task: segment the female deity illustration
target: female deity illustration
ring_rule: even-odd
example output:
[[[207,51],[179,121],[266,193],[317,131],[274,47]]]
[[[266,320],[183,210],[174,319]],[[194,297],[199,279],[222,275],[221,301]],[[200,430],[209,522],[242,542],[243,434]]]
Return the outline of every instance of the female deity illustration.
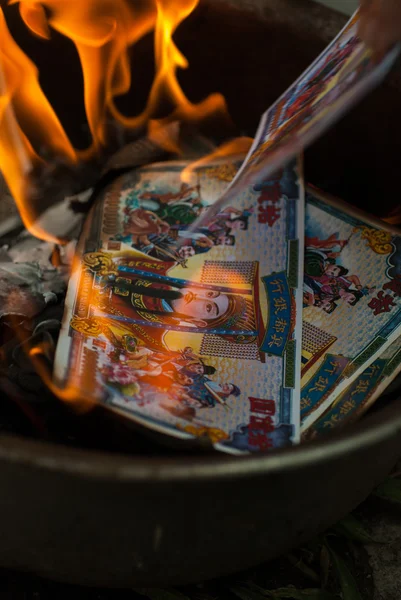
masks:
[[[168,272],[176,266],[176,262],[164,262],[147,257],[131,256],[112,258],[102,253],[95,253],[84,256],[84,262],[96,275],[94,280],[96,312],[130,326],[136,336],[150,348],[157,350],[165,349],[164,338],[167,331],[200,334],[212,334],[234,343],[245,344],[255,342],[263,329],[258,302],[258,294],[255,290],[257,278],[248,287],[241,287],[230,282],[226,285],[182,279],[172,276]]]

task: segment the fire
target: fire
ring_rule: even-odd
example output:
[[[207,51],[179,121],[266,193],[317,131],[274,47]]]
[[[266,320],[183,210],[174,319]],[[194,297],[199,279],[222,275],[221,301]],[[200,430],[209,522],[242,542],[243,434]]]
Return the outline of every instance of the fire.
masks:
[[[89,411],[96,405],[96,401],[86,395],[79,389],[71,385],[62,388],[53,381],[51,369],[46,359],[47,349],[44,344],[39,344],[29,349],[28,354],[36,371],[51,392],[65,403],[73,405],[75,411],[82,413]]]
[[[226,104],[223,96],[216,94],[211,95],[204,101],[197,105],[191,103],[186,97],[177,80],[177,72],[178,68],[184,69],[188,67],[188,62],[184,55],[178,49],[173,40],[174,33],[180,23],[191,14],[198,4],[200,0],[156,0],[157,15],[155,27],[155,49],[156,75],[149,96],[147,106],[142,114],[132,119],[124,118],[117,110],[113,104],[111,107],[113,116],[127,127],[137,128],[153,117],[159,106],[160,98],[166,97],[176,108],[173,114],[173,119],[182,119],[188,121],[198,120],[216,112],[226,113]]]
[[[181,175],[181,179],[186,183],[190,182],[193,171],[197,168],[210,162],[214,159],[218,159],[236,156],[237,155],[245,155],[250,149],[253,142],[253,138],[242,136],[244,137],[239,137],[224,143],[215,150],[209,154],[196,161],[193,162],[184,169]]]
[[[12,37],[6,23],[7,7],[0,9],[0,168],[14,198],[26,227],[37,237],[57,244],[59,240],[38,223],[38,216],[32,203],[32,193],[40,192],[39,177],[45,166],[44,157],[71,167],[71,173],[79,162],[101,157],[108,144],[107,123],[113,120],[138,135],[143,135],[144,130],[168,150],[177,152],[178,148],[166,125],[180,121],[195,123],[214,115],[228,116],[225,98],[216,92],[197,104],[189,100],[180,86],[177,74],[179,70],[188,68],[188,61],[174,41],[174,35],[178,27],[197,8],[198,0],[10,0],[8,4],[17,4],[23,21],[30,33],[41,38],[51,48],[52,33],[57,32],[72,41],[79,57],[84,83],[84,106],[92,141],[89,148],[84,151],[75,149],[55,112],[40,85],[38,69],[32,60],[25,54]],[[115,101],[122,95],[135,92],[130,63],[136,42],[152,32],[154,37],[155,74],[146,105],[140,114],[131,117],[121,114]],[[61,389],[53,382],[46,347],[39,345],[26,349],[37,371],[52,392],[63,400],[83,409],[93,407],[93,399],[82,397],[82,392],[71,386]],[[168,117],[159,118],[166,104],[171,108]],[[224,147],[219,156],[232,153],[233,147],[227,151]],[[59,256],[56,250],[53,257],[55,264],[59,264]]]
[[[116,96],[126,93],[131,87],[130,67],[128,52],[129,48],[154,28],[156,13],[154,1],[147,2],[145,8],[136,2],[135,7],[125,0],[85,0],[78,2],[72,2],[68,0],[44,0],[40,2],[33,0],[12,0],[12,3],[19,3],[21,16],[28,28],[35,34],[50,40],[52,28],[68,38],[75,44],[80,59],[84,80],[84,100],[87,118],[93,139],[93,151],[107,144],[105,129],[108,112]]]
[[[217,113],[227,113],[225,99],[219,94],[213,94],[198,104],[192,104],[179,85],[177,71],[188,67],[188,62],[173,40],[176,29],[195,9],[200,0],[81,0],[77,2],[69,0],[9,0],[9,4],[18,4],[21,18],[32,34],[50,42],[53,29],[69,38],[77,48],[84,80],[84,103],[93,142],[88,150],[79,152],[74,149],[58,118],[40,86],[38,70],[35,65],[18,46],[8,30],[4,13],[0,8],[0,168],[16,201],[25,225],[38,237],[51,241],[57,240],[36,223],[36,214],[30,202],[30,186],[34,185],[33,175],[42,165],[42,153],[71,165],[94,156],[108,145],[106,123],[112,118],[125,127],[135,131],[147,128],[154,135],[167,123],[173,120],[197,121]],[[131,117],[121,114],[115,103],[116,98],[132,91],[130,60],[131,49],[137,42],[152,31],[154,32],[155,61],[155,75],[146,106],[141,114]],[[155,120],[162,104],[166,99],[172,107],[172,115],[162,120]],[[176,149],[170,140],[166,140],[167,147]]]
[[[54,241],[51,235],[34,225],[35,218],[27,197],[29,186],[29,176],[40,160],[33,147],[51,147],[60,156],[72,162],[76,161],[76,155],[58,119],[40,87],[38,71],[30,59],[22,52],[9,33],[3,13],[0,8],[0,168],[4,175],[25,223],[32,226],[32,232],[39,237]]]

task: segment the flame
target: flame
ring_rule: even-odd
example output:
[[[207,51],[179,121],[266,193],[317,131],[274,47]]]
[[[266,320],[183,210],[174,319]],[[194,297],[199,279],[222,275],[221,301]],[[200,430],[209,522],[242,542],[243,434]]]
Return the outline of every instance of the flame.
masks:
[[[43,344],[39,344],[30,348],[27,353],[36,371],[50,391],[53,394],[65,403],[73,405],[74,410],[82,414],[94,408],[97,404],[96,400],[86,394],[81,390],[70,384],[63,388],[57,385],[52,378],[52,371],[46,358],[47,352],[47,347]]]
[[[149,96],[146,108],[143,113],[133,118],[125,118],[117,109],[112,101],[110,106],[113,116],[128,128],[136,128],[142,125],[156,114],[159,107],[160,99],[164,97],[177,107],[171,118],[192,121],[208,117],[211,114],[218,112],[226,113],[227,109],[224,97],[219,94],[213,94],[197,105],[190,102],[186,97],[177,80],[177,68],[188,69],[188,62],[184,55],[178,49],[173,40],[173,36],[179,24],[192,13],[198,4],[200,0],[156,0],[157,16],[155,27],[155,49],[156,75]]]
[[[188,165],[181,173],[181,179],[186,183],[190,183],[192,177],[193,171],[200,167],[209,163],[214,159],[233,157],[233,156],[246,154],[250,149],[253,142],[253,138],[242,136],[244,137],[239,137],[224,143],[211,153]]]
[[[85,107],[95,149],[107,143],[105,125],[109,113],[126,128],[135,129],[145,126],[159,110],[161,100],[168,99],[176,109],[170,119],[199,120],[217,111],[226,111],[226,102],[221,94],[213,94],[197,105],[192,103],[186,97],[177,80],[177,69],[188,67],[188,62],[173,41],[173,36],[179,24],[190,15],[198,4],[200,0],[148,0],[134,5],[126,0],[84,0],[77,2],[65,0],[11,0],[10,4],[19,3],[21,17],[32,32],[49,40],[51,27],[74,42],[80,58],[84,79]],[[154,29],[155,33],[155,76],[146,107],[142,113],[134,117],[126,117],[115,107],[115,98],[131,90],[129,48]],[[50,14],[47,19],[45,7]]]
[[[30,199],[30,188],[33,184],[35,171],[43,165],[41,155],[46,154],[73,165],[78,161],[90,159],[108,145],[106,123],[112,118],[130,130],[148,129],[150,136],[163,138],[164,147],[177,153],[178,149],[173,141],[158,133],[169,123],[176,120],[197,121],[215,114],[228,114],[224,97],[214,93],[198,104],[192,103],[185,95],[178,82],[177,71],[188,67],[188,61],[172,39],[177,28],[195,9],[200,0],[79,0],[9,0],[9,4],[18,4],[21,18],[32,33],[49,42],[53,30],[70,39],[76,47],[81,64],[84,82],[84,102],[87,119],[92,137],[92,144],[85,152],[75,150],[39,84],[39,74],[35,65],[18,46],[8,30],[4,14],[0,8],[0,168],[15,199],[26,227],[36,236],[55,243],[57,239],[35,222],[36,214]],[[154,30],[155,62],[155,75],[146,106],[140,114],[133,117],[124,116],[115,105],[116,98],[134,90],[131,79],[130,54],[132,47],[141,39]],[[172,106],[172,113],[164,119],[155,120],[165,100]]]
[[[92,139],[90,146],[85,152],[76,150],[41,87],[37,67],[15,42],[8,29],[4,12],[0,8],[0,169],[16,202],[25,225],[35,236],[54,243],[60,242],[38,222],[34,205],[31,201],[33,192],[39,187],[38,176],[44,169],[44,155],[74,168],[78,162],[96,158],[108,144],[107,124],[113,119],[126,128],[143,136],[143,129],[147,130],[149,138],[155,140],[169,151],[179,152],[175,137],[169,134],[171,128],[165,126],[179,121],[198,122],[211,116],[228,114],[225,98],[216,92],[198,103],[191,102],[179,85],[178,70],[188,68],[188,61],[173,40],[176,30],[198,5],[198,0],[56,0],[9,0],[8,4],[18,5],[21,18],[31,33],[50,45],[53,31],[71,40],[77,51],[82,70],[84,85],[84,107]],[[153,31],[154,35],[155,74],[146,105],[140,114],[129,116],[122,114],[115,103],[118,97],[135,92],[131,74],[131,55],[136,43]],[[46,348],[35,345],[28,353],[37,371],[52,392],[60,398],[78,408],[86,409],[95,405],[92,398],[83,397],[82,391],[70,385],[60,389],[52,379]],[[171,112],[167,117],[159,118],[166,104]],[[59,264],[60,254],[55,250],[53,257],[54,263]],[[218,156],[224,156],[224,150],[220,149]]]
[[[33,234],[49,241],[56,241],[55,238],[34,223],[36,216],[29,201],[30,173],[41,162],[33,147],[32,142],[38,147],[52,147],[58,155],[72,162],[76,160],[75,153],[58,119],[40,87],[38,71],[30,59],[22,52],[9,33],[3,13],[0,8],[0,168],[15,200],[25,224],[30,227]]]
[[[93,138],[93,151],[107,144],[105,128],[108,110],[113,104],[114,97],[126,93],[131,87],[130,65],[128,53],[129,47],[151,31],[155,22],[155,9],[153,0],[146,3],[146,7],[142,8],[136,3],[135,8],[125,0],[84,0],[77,2],[66,0],[44,0],[40,2],[33,0],[12,0],[12,3],[19,3],[21,17],[32,32],[42,37],[49,39],[51,28],[67,37],[75,44],[81,63],[84,79],[84,101],[88,122]],[[48,18],[45,9],[49,12]]]

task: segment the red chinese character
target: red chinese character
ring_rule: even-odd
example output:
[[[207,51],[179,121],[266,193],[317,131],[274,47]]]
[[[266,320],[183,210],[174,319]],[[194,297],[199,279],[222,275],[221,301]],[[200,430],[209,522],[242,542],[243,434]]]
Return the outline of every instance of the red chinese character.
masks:
[[[262,204],[266,202],[275,202],[279,201],[282,195],[280,182],[282,177],[282,173],[280,173],[277,178],[258,184],[254,185],[254,191],[260,191],[261,193],[258,199],[258,203]]]
[[[255,430],[260,430],[266,433],[270,432],[274,430],[274,425],[273,420],[270,416],[264,417],[251,415],[249,423],[250,429]]]
[[[281,215],[281,211],[280,207],[272,204],[267,204],[269,205],[259,206],[258,222],[264,224],[268,224],[271,228],[275,222],[279,219]]]
[[[248,441],[250,448],[257,448],[260,450],[267,450],[273,446],[272,440],[265,436],[264,432],[254,431],[249,431],[249,439]]]
[[[256,447],[262,450],[272,447],[272,440],[268,438],[268,433],[274,430],[274,425],[271,417],[258,417],[251,415],[249,423],[249,445],[252,447]]]
[[[393,292],[397,297],[401,298],[401,278],[398,274],[397,277],[383,285],[383,290],[389,290]]]
[[[267,209],[267,222],[270,227],[272,227],[276,221],[280,218],[281,214],[281,210],[279,206],[269,205]]]
[[[391,311],[391,307],[395,305],[393,296],[389,294],[385,296],[383,291],[380,291],[377,296],[377,297],[372,299],[368,304],[369,308],[371,308],[374,312],[375,317],[380,314],[386,313]]]
[[[280,183],[276,182],[268,185],[266,184],[263,189],[263,190],[258,199],[258,204],[264,207],[270,203],[274,203],[278,202],[281,198],[281,190]]]
[[[278,202],[281,198],[282,194],[281,193],[281,187],[279,182],[275,182],[270,188],[269,193],[268,191],[269,196],[269,200],[273,203],[274,203]]]
[[[271,416],[275,414],[276,408],[274,400],[257,398],[253,397],[249,397],[250,407],[250,412],[262,414]]]

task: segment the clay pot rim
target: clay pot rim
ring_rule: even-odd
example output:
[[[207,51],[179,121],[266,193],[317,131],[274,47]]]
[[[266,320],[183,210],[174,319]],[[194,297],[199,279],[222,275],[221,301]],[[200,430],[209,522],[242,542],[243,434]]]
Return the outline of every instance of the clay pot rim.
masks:
[[[377,445],[401,433],[401,397],[380,411],[366,417],[363,421],[351,426],[328,433],[323,439],[309,442],[289,448],[241,457],[220,453],[195,456],[184,453],[168,457],[148,457],[110,453],[101,451],[72,448],[41,441],[33,441],[18,436],[0,435],[0,463],[23,466],[34,469],[89,479],[114,480],[125,482],[150,482],[213,479],[264,476],[289,472],[313,463],[317,466],[335,460],[341,456],[359,451],[364,447]]]

